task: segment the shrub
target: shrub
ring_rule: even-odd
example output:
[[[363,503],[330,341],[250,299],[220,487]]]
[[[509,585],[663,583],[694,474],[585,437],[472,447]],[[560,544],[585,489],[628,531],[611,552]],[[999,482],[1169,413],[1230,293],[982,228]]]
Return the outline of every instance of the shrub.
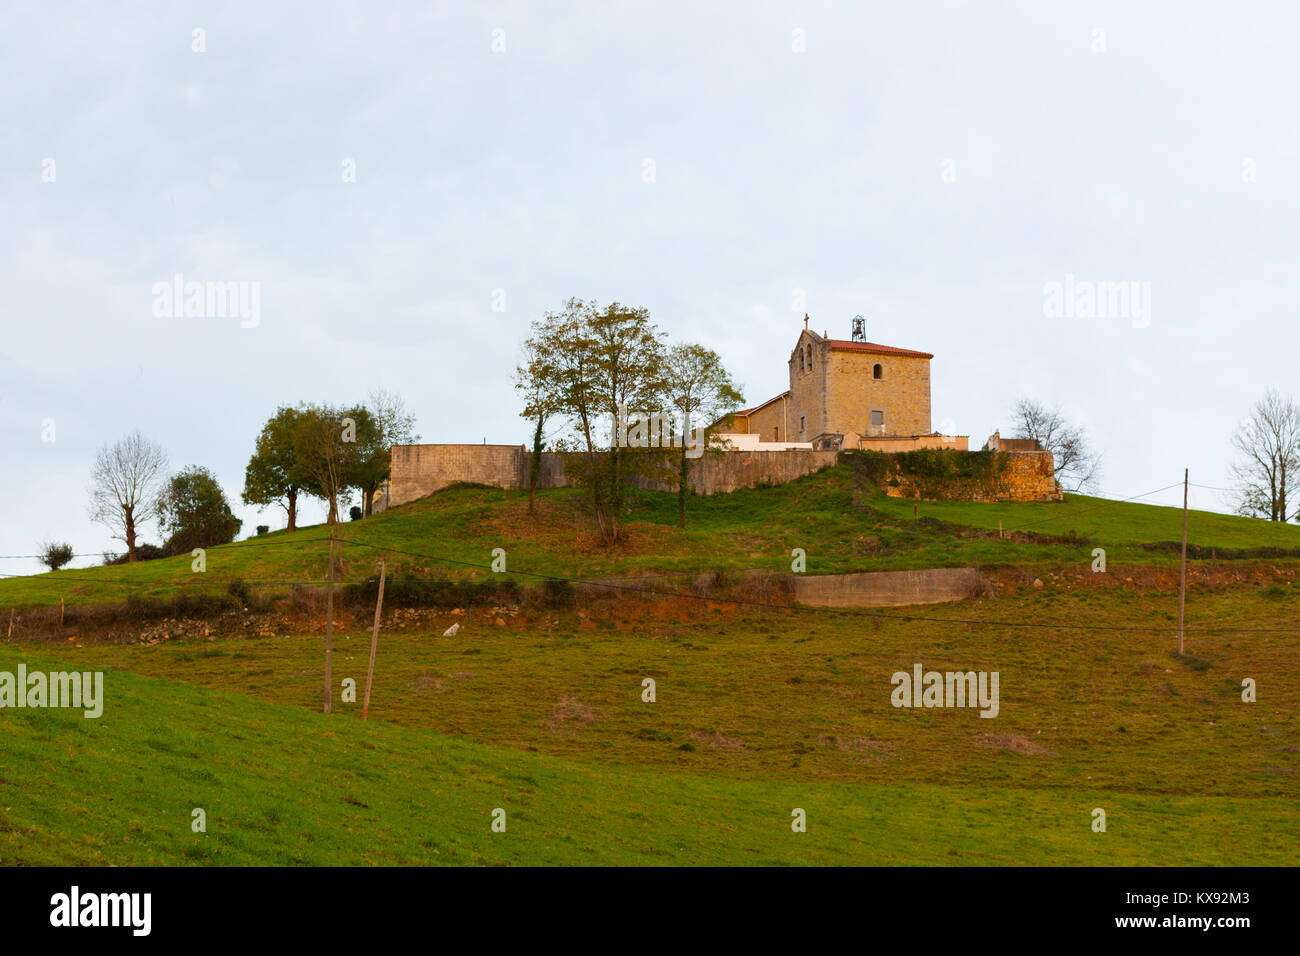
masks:
[[[57,571],[72,560],[74,554],[72,546],[65,542],[55,543],[47,542],[41,546],[41,552],[39,560],[52,571]]]
[[[242,607],[246,607],[250,606],[251,600],[251,594],[248,586],[243,580],[237,579],[230,582],[228,589],[228,594]]]
[[[355,521],[361,520],[363,516],[363,512],[360,507],[355,505],[350,507],[349,512],[349,516],[350,520]]]
[[[165,548],[146,543],[139,543],[136,548],[138,561],[153,560],[169,556]],[[103,556],[103,566],[119,565],[128,563],[128,553],[116,554],[105,552]]]
[[[397,607],[425,607],[448,608],[518,603],[520,596],[520,587],[515,581],[490,581],[481,583],[468,581],[453,581],[441,578],[421,579],[389,578],[385,587],[385,605]],[[377,597],[379,578],[375,575],[364,581],[345,585],[343,589],[343,601],[357,607],[373,607]]]
[[[548,578],[543,583],[540,589],[540,606],[551,608],[571,607],[575,601],[575,590],[571,581],[558,578]]]
[[[194,549],[229,543],[234,540],[242,524],[242,520],[235,517],[216,477],[210,470],[199,466],[190,466],[172,478],[160,503],[159,527],[169,535],[164,547],[173,555],[189,553]]]
[[[265,535],[269,533],[270,529],[268,525],[260,525],[256,526],[256,536],[261,536]]]

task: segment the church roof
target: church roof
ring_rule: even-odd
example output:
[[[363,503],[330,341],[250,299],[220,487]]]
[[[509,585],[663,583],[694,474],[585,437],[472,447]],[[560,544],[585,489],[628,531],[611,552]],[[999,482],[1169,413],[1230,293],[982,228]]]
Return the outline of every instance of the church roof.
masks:
[[[738,416],[747,416],[777,401],[790,395],[790,391],[788,390],[758,405],[748,408],[738,410],[732,414]]]
[[[850,351],[929,358],[934,358],[932,353],[907,349],[874,343],[848,340],[826,339],[827,344],[832,351]]]

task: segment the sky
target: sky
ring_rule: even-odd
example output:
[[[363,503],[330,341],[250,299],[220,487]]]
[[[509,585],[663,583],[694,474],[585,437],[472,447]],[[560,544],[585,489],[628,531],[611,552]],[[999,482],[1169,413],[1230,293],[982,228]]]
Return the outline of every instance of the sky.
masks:
[[[672,341],[696,341],[716,350],[752,404],[787,388],[787,359],[808,312],[814,330],[845,339],[857,314],[874,342],[931,352],[933,426],[981,446],[1022,395],[1062,408],[1102,454],[1102,493],[1126,498],[1182,481],[1227,487],[1231,435],[1267,387],[1297,392],[1300,127],[1294,122],[1300,6],[1284,3],[896,3],[138,3],[114,10],[97,3],[4,3],[0,15],[0,389],[0,556],[34,554],[42,540],[68,540],[79,554],[121,549],[87,514],[87,485],[95,450],[137,428],[168,451],[173,472],[193,463],[215,471],[250,535],[258,523],[282,528],[284,513],[240,505],[244,469],[261,425],[282,403],[360,401],[376,386],[402,395],[425,442],[528,442],[510,378],[529,323],[573,296],[645,307]],[[259,308],[195,316],[161,299],[178,274],[185,282],[242,283]],[[1073,298],[1095,283],[1133,283],[1134,296],[1113,316]],[[1223,493],[1193,486],[1191,506],[1226,511]],[[0,573],[37,571],[34,559],[4,557]],[[1069,285],[1071,308],[1054,308],[1050,289]],[[1143,500],[1181,505],[1181,486]]]

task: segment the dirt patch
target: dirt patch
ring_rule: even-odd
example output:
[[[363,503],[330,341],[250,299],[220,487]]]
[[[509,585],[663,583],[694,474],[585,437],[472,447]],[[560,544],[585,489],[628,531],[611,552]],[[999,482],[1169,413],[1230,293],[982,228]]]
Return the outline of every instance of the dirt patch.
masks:
[[[894,747],[890,742],[861,737],[845,738],[823,735],[818,738],[818,744],[824,747],[833,748],[842,752],[883,756],[893,755]]]
[[[733,752],[746,749],[746,743],[738,738],[731,738],[719,733],[707,733],[696,731],[690,734],[691,738],[709,749]]]
[[[562,736],[572,736],[585,727],[595,723],[599,715],[595,709],[576,698],[562,697],[554,704],[552,716],[544,722],[544,727],[549,733]]]
[[[423,675],[407,685],[409,689],[416,691],[422,691],[426,690],[438,693],[442,692],[445,686],[445,682],[441,679],[432,675]]]
[[[982,734],[978,736],[978,744],[983,747],[1004,752],[1026,755],[1049,755],[1053,753],[1051,749],[1035,742],[1023,735],[1006,733]]]

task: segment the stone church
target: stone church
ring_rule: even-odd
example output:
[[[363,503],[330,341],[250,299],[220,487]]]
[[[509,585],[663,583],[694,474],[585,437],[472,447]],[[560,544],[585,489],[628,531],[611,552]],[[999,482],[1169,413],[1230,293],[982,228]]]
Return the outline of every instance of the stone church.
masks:
[[[810,330],[806,314],[804,327],[788,359],[789,389],[761,404],[737,412],[728,436],[735,448],[746,450],[775,450],[801,448],[835,451],[860,448],[888,451],[902,451],[926,448],[968,449],[967,436],[942,436],[932,430],[930,368],[932,353],[870,342],[865,339],[865,319],[854,318],[851,339],[833,339]]]

